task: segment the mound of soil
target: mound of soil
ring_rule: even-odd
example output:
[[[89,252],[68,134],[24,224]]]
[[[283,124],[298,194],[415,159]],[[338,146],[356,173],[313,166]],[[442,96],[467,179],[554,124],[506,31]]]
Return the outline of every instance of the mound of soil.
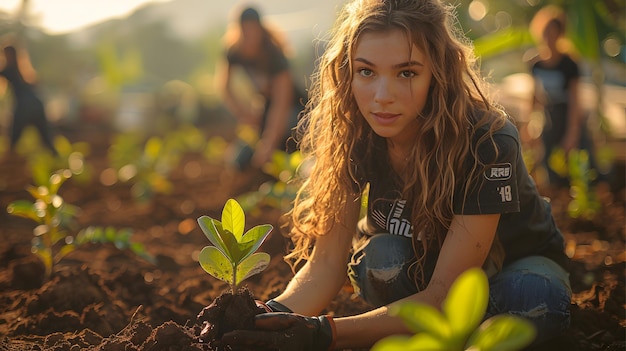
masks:
[[[200,312],[228,290],[228,286],[204,272],[197,261],[198,252],[209,243],[195,221],[202,215],[218,218],[227,199],[257,188],[263,178],[260,174],[225,175],[223,165],[210,162],[200,154],[187,154],[171,176],[173,191],[167,195],[157,194],[147,203],[138,203],[131,195],[130,184],[102,185],[98,175],[109,166],[106,153],[113,132],[106,128],[84,127],[79,130],[63,130],[71,141],[88,141],[93,149],[87,160],[94,175],[86,184],[72,178],[62,186],[60,193],[66,201],[81,208],[78,226],[109,226],[133,229],[132,241],[142,243],[155,259],[153,264],[127,250],[119,250],[112,244],[88,244],[71,253],[55,266],[52,276],[46,279],[43,265],[30,251],[34,222],[7,214],[5,210],[10,201],[31,198],[24,188],[32,182],[24,157],[12,155],[0,159],[0,301],[0,350],[74,351],[79,350],[220,350],[219,344],[199,341],[203,325],[210,317]],[[571,277],[574,294],[572,302],[572,322],[570,330],[540,350],[623,350],[625,345],[624,226],[624,191],[599,190],[603,207],[600,215],[592,220],[573,220],[565,213],[570,199],[568,192],[550,193],[555,217],[567,240],[568,252],[573,259]],[[289,244],[279,230],[281,210],[264,208],[246,218],[246,225],[272,224],[275,229],[260,249],[273,257],[270,266],[261,274],[249,278],[243,287],[256,299],[265,301],[279,294],[294,273],[282,259]],[[369,308],[364,302],[355,297],[347,284],[325,312],[338,316],[360,313]]]

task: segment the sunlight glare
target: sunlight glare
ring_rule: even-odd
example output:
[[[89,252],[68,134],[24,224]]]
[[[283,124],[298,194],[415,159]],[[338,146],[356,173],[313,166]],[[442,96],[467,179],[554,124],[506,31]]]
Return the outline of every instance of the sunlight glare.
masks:
[[[108,19],[125,16],[144,4],[152,2],[166,2],[172,0],[112,0],[108,1],[88,0],[30,0],[30,12],[31,20],[51,34],[60,34],[70,32]],[[13,14],[17,13],[22,0],[4,0],[0,6],[0,10]]]

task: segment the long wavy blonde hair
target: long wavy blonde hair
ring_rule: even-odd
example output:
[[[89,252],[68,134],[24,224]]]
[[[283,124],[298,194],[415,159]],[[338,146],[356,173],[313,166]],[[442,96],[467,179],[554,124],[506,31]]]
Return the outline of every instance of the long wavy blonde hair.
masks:
[[[480,75],[471,45],[457,27],[453,8],[436,0],[353,0],[344,6],[331,33],[328,44],[320,58],[312,82],[306,114],[301,120],[300,148],[304,155],[313,159],[315,163],[310,175],[304,180],[289,216],[291,223],[291,237],[294,248],[285,258],[295,266],[308,258],[316,238],[327,233],[342,218],[335,218],[349,199],[363,189],[358,187],[358,169],[366,164],[372,165],[371,153],[376,137],[356,106],[351,87],[353,77],[352,54],[361,34],[399,29],[405,31],[412,44],[424,52],[429,59],[432,71],[432,84],[427,104],[419,117],[421,125],[404,174],[403,198],[410,199],[413,226],[428,233],[424,240],[418,241],[415,234],[413,241],[419,265],[431,243],[441,244],[453,217],[452,198],[460,183],[465,181],[467,193],[485,166],[477,158],[468,176],[463,166],[468,156],[477,155],[472,143],[475,130],[488,124],[490,129],[479,143],[489,140],[494,131],[504,126],[506,115],[488,97],[486,84]]]

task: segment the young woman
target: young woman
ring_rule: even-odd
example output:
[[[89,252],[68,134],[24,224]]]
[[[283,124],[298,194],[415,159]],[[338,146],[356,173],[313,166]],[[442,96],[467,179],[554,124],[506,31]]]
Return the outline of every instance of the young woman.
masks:
[[[0,74],[10,85],[13,96],[13,116],[11,124],[10,145],[10,150],[14,150],[19,140],[24,129],[29,125],[33,125],[37,130],[44,146],[54,155],[59,155],[53,143],[43,103],[37,93],[33,84],[32,79],[27,79],[20,65],[28,62],[26,57],[22,57],[18,56],[18,49],[12,45],[8,45],[3,48],[5,64]]]
[[[502,110],[489,98],[475,67],[471,49],[453,25],[452,9],[438,0],[353,0],[345,5],[322,58],[313,84],[301,150],[316,161],[310,176],[305,180],[291,211],[293,250],[288,256],[299,269],[282,294],[266,304],[274,313],[261,314],[256,318],[257,331],[235,331],[225,335],[222,340],[235,346],[288,350],[319,350],[368,347],[385,336],[408,332],[400,319],[388,315],[389,304],[412,299],[439,308],[451,285],[461,273],[472,267],[483,267],[490,278],[490,296],[487,317],[506,312],[526,317],[537,327],[539,343],[559,333],[568,326],[571,291],[565,265],[562,235],[556,226],[548,203],[539,195],[523,163],[517,129]],[[349,277],[358,293],[374,308],[360,315],[343,317],[319,316]],[[369,184],[367,215],[360,221],[361,196]]]
[[[296,125],[299,112],[304,108],[304,94],[300,94],[294,83],[285,49],[286,45],[280,39],[278,34],[263,24],[259,13],[255,8],[247,7],[241,11],[237,21],[225,35],[227,48],[225,63],[218,74],[225,104],[228,109],[240,122],[256,127],[259,134],[259,142],[253,147],[245,146],[236,151],[233,164],[242,171],[250,166],[258,168],[268,161],[275,150],[293,151],[295,147],[292,143],[288,144],[292,128]],[[241,101],[241,97],[233,92],[234,69],[238,67],[242,68],[257,92],[263,99],[263,107],[260,113],[250,108],[249,102]]]

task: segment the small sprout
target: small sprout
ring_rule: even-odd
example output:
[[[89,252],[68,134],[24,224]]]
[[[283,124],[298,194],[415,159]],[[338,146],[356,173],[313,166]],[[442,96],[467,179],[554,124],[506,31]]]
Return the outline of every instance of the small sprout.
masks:
[[[213,276],[229,284],[234,294],[241,282],[251,276],[261,272],[269,265],[271,255],[261,252],[255,252],[261,245],[270,233],[273,228],[270,224],[258,225],[244,233],[245,223],[245,217],[243,209],[235,199],[229,199],[223,209],[221,222],[207,216],[202,216],[197,219],[200,227],[209,240],[215,246],[207,246],[202,249],[198,258],[200,265],[205,271]]]

